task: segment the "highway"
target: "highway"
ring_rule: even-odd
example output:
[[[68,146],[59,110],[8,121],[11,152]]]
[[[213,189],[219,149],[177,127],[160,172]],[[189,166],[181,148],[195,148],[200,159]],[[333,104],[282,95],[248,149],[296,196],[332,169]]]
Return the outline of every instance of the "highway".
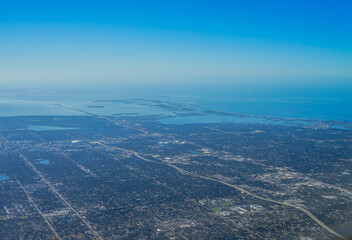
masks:
[[[27,191],[19,181],[17,179],[17,182],[22,189],[26,195],[29,201],[30,201],[37,211],[42,217],[49,227],[54,234],[57,239],[62,240],[62,239],[55,230],[49,221],[45,216],[43,213],[38,207],[32,199]]]
[[[49,188],[58,196],[73,213],[80,218],[80,219],[88,228],[92,233],[96,239],[103,240],[102,236],[95,230],[93,228],[87,220],[75,209],[73,207],[57,190],[53,187],[51,183],[46,180],[42,173],[38,170],[36,168],[24,155],[19,152],[19,154],[28,166],[30,166],[33,170]]]
[[[144,161],[153,163],[166,165],[172,168],[185,175],[189,175],[195,177],[201,178],[207,180],[217,182],[226,185],[239,191],[243,194],[246,194],[258,199],[274,203],[285,206],[294,208],[304,213],[308,216],[315,222],[324,229],[335,236],[341,239],[347,239],[346,237],[336,232],[330,228],[322,222],[310,212],[302,207],[287,203],[278,201],[267,197],[262,197],[248,191],[236,185],[225,182],[224,181],[208,177],[189,172],[183,169],[171,164],[166,164],[155,161],[145,158],[141,156],[136,152],[131,150],[105,145],[96,141],[92,142],[106,147],[114,148],[118,150],[128,152],[134,154],[138,158]],[[123,126],[117,122],[108,117],[78,109],[60,104],[56,104],[59,106],[87,114],[105,119],[115,124],[120,127],[130,128],[143,133],[147,134],[148,132],[142,129],[135,128],[133,127]]]
[[[330,228],[322,222],[310,212],[302,207],[287,203],[279,201],[266,197],[262,197],[255,194],[236,185],[225,182],[224,181],[200,175],[193,173],[171,164],[154,161],[141,156],[136,152],[131,150],[108,145],[95,141],[90,143],[101,145],[108,148],[112,148],[130,153],[134,155],[138,158],[144,161],[153,163],[161,165],[165,165],[170,167],[185,175],[188,175],[211,181],[220,183],[235,189],[239,191],[243,194],[245,194],[264,201],[270,202],[289,207],[296,209],[304,213],[325,230],[337,237],[341,239],[347,240],[346,237],[336,232]]]
[[[75,108],[71,106],[68,106],[60,104],[54,104],[57,106],[61,106],[59,107],[70,109],[78,112],[85,113],[85,114],[93,116],[107,120],[122,128],[126,128],[141,132],[145,134],[148,134],[148,131],[138,128],[122,125],[116,121],[106,116],[101,115],[94,113],[79,109]]]

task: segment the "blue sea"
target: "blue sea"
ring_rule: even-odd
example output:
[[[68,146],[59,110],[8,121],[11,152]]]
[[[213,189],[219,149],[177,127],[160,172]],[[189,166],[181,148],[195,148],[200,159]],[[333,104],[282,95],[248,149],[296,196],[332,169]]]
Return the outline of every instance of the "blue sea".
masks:
[[[327,120],[346,121],[352,121],[352,103],[351,99],[332,99],[310,98],[277,98],[279,97],[271,98],[247,98],[215,97],[210,99],[203,96],[191,96],[180,98],[176,97],[174,98],[180,101],[185,100],[193,102],[201,106],[211,109],[229,112],[249,114],[264,116],[269,116],[290,118],[309,119]]]
[[[197,107],[237,113],[288,118],[345,121],[352,121],[352,85],[340,86],[240,86],[233,85],[228,86],[200,86],[152,87],[154,86],[144,87],[114,88],[98,91],[88,90],[67,91],[49,90],[14,90],[10,91],[0,90],[0,116],[56,115],[85,115],[84,113],[57,106],[58,103],[105,115],[125,114],[134,115],[148,115],[153,114],[173,116],[175,112],[157,107],[140,104],[111,103],[107,102],[98,104],[93,101],[100,100],[133,99],[133,98],[193,104]],[[198,117],[201,121],[212,122],[222,120],[218,116],[211,115],[207,117]]]
[[[245,86],[239,87],[230,85],[226,87],[224,86],[202,87],[198,90],[189,91],[185,91],[184,94],[171,94],[172,98],[177,101],[186,101],[193,102],[207,108],[230,112],[267,116],[290,118],[326,120],[345,121],[352,121],[352,84],[340,86],[328,86],[330,85],[320,86],[313,85],[303,86],[285,85],[279,86],[271,85]]]

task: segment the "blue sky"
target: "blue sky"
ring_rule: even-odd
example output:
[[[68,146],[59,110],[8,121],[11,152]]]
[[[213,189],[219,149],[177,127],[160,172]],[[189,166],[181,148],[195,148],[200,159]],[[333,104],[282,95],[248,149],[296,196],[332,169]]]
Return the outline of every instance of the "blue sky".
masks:
[[[233,1],[134,1],[73,1],[33,1],[0,0],[0,81],[3,85],[36,84],[56,85],[81,84],[157,84],[171,82],[175,84],[191,82],[282,81],[340,82],[349,83],[352,76],[352,2],[335,0],[276,1],[270,0],[257,1],[251,0]]]

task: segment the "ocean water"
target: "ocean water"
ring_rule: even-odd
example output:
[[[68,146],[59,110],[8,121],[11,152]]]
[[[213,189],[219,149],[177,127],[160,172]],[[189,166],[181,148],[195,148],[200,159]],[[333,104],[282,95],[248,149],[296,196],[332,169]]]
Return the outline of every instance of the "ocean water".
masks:
[[[50,90],[0,91],[0,116],[57,115],[85,115],[87,114],[67,108],[63,108],[56,105],[61,104],[77,108],[86,111],[104,115],[158,115],[175,116],[175,111],[152,106],[133,104],[102,102],[94,102],[98,100],[132,99],[134,98],[194,104],[199,109],[205,108],[229,112],[249,114],[261,116],[268,116],[301,119],[310,119],[344,121],[352,121],[352,84],[343,86],[317,86],[292,86],[287,85],[277,86],[273,85],[247,86],[230,85],[226,86],[221,85],[205,86],[201,85],[189,86],[165,87],[155,86],[141,87],[133,86],[129,88],[111,88],[99,91],[60,91]],[[221,121],[222,117],[213,115],[193,117],[204,122]],[[239,119],[240,122],[247,121],[252,119]]]
[[[344,100],[340,100],[332,99],[328,100],[316,99],[306,99],[284,98],[267,98],[263,99],[257,98],[217,98],[215,97],[210,99],[202,96],[198,97],[191,96],[193,97],[182,97],[184,98],[175,97],[175,100],[192,102],[200,106],[210,109],[219,110],[227,112],[239,113],[263,116],[268,116],[288,118],[307,119],[329,120],[342,121],[352,121],[352,102]]]
[[[212,89],[204,88],[196,93],[185,92],[184,94],[169,94],[174,101],[185,102],[192,102],[196,104],[207,108],[230,112],[258,115],[280,117],[288,118],[309,119],[345,121],[352,121],[352,85],[346,86],[306,86],[302,87],[286,86],[274,87],[276,86],[257,86],[237,88],[232,86],[227,88],[215,87]]]
[[[243,123],[269,123],[265,118],[257,117],[247,117],[231,116],[212,114],[206,114],[208,115],[196,116],[174,117],[162,119],[161,121],[162,123],[171,124],[178,124],[197,123],[205,123],[222,122]]]
[[[48,115],[57,115],[66,116],[85,115],[82,113],[78,112],[68,109],[61,108],[58,106],[54,105],[54,103],[43,101],[18,100],[16,99],[0,99],[0,117],[15,116],[25,116]]]

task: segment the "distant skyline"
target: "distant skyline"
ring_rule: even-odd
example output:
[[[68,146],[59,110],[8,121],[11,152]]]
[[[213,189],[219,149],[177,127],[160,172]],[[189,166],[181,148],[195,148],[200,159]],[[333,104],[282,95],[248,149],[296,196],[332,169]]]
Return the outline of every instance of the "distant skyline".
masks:
[[[197,82],[213,83],[217,81],[232,82],[240,81],[265,82],[281,81],[298,82],[320,82],[351,84],[352,74],[352,2],[319,0],[303,1],[183,1],[66,1],[31,1],[1,0],[0,5],[0,83],[4,86],[20,86],[35,85],[54,86],[114,84],[118,85],[139,84],[169,84]]]

